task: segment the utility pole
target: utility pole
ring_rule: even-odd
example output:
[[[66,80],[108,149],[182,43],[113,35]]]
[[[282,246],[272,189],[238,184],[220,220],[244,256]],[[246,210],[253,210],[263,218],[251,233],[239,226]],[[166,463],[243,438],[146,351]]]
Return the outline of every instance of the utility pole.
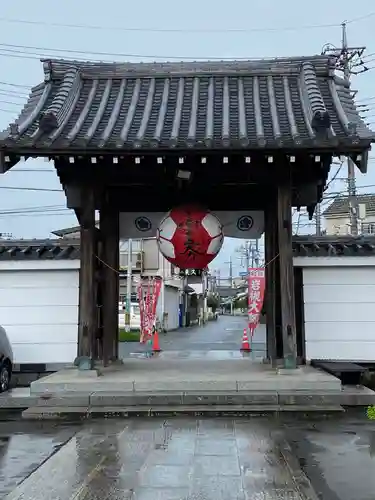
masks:
[[[257,238],[255,241],[255,265],[258,269],[259,265],[259,241]]]
[[[338,58],[336,69],[342,71],[345,79],[349,81],[352,74],[358,74],[369,69],[365,67],[359,71],[352,71],[352,68],[363,64],[361,57],[366,47],[349,47],[347,40],[347,22],[342,22],[342,39],[341,48],[337,48],[329,46],[322,52],[326,53],[330,53],[339,57]],[[354,162],[348,156],[347,163],[347,174],[348,194],[350,223],[350,231],[352,236],[358,236],[358,202],[356,189],[355,168]],[[356,64],[352,62],[355,57],[361,59]]]
[[[321,236],[321,206],[319,202],[316,207],[316,234],[317,236]]]
[[[229,261],[225,262],[225,264],[229,264],[229,274],[230,286],[232,289],[233,283],[233,269],[232,258],[230,255]]]
[[[356,192],[355,165],[351,158],[348,157],[347,163],[348,171],[348,175],[347,179],[348,185],[349,205],[350,217],[350,229],[353,236],[358,236],[358,202]],[[344,77],[349,81],[351,76],[349,55],[348,48],[347,37],[346,24],[344,21],[342,24],[342,45],[343,65]]]
[[[250,267],[250,261],[252,253],[252,248],[251,241],[246,239],[245,243],[238,248],[237,247],[236,252],[240,253],[240,257],[241,267],[245,267],[245,268],[247,272]]]

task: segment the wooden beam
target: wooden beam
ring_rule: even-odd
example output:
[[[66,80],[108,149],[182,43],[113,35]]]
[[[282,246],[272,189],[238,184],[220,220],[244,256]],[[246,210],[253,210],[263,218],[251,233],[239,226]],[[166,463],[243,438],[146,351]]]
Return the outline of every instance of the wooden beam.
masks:
[[[80,309],[79,316],[78,339],[78,358],[86,357],[90,359],[92,364],[95,349],[94,346],[96,334],[97,323],[96,310],[95,265],[96,240],[95,235],[95,213],[94,194],[91,188],[86,188],[84,194],[86,203],[81,212],[81,249],[80,247],[81,258],[79,298],[79,305]]]
[[[103,255],[102,270],[103,298],[102,296],[103,307],[102,309],[103,315],[103,360],[105,367],[110,360],[118,360],[118,342],[119,338],[118,323],[119,282],[119,211],[110,206],[104,204],[100,212],[100,228],[102,240]]]
[[[293,267],[292,232],[292,218],[291,185],[288,183],[284,183],[278,187],[277,198],[278,239],[279,243],[279,275],[281,287],[281,324],[283,343],[284,364],[286,368],[295,368],[297,364],[296,326],[295,311],[294,278]]]
[[[274,203],[270,203],[265,212],[265,248],[266,282],[266,293],[265,297],[266,311],[266,336],[267,358],[272,364],[276,364],[277,354],[276,329],[276,288],[277,284],[276,267],[278,256],[277,207],[274,199]]]

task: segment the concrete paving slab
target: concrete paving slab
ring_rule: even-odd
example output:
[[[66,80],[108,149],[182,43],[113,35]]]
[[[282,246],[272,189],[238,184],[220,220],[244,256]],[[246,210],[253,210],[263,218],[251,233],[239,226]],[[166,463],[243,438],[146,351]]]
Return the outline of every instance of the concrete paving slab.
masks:
[[[215,417],[231,416],[240,417],[258,415],[266,416],[272,414],[276,415],[282,412],[302,413],[306,415],[319,412],[324,414],[341,412],[345,410],[339,405],[329,406],[317,406],[311,405],[307,406],[279,405],[218,405],[214,406],[200,405],[170,405],[168,406],[148,407],[132,406],[122,407],[118,406],[112,407],[67,407],[63,408],[59,407],[32,407],[22,412],[22,418],[29,420],[45,420],[77,418],[88,418],[92,417],[107,418],[150,417],[159,417],[196,416]]]
[[[274,419],[198,419],[184,418],[178,419],[150,418],[146,419],[134,419],[124,422],[120,420],[91,422],[81,428],[67,444],[61,448],[17,485],[7,496],[7,500],[105,499],[170,500],[195,499],[208,500],[285,499],[302,500],[287,466],[280,456],[277,444],[272,440],[271,432],[274,427]]]
[[[209,405],[263,405],[261,404],[270,405],[278,405],[278,395],[276,391],[265,391],[267,392],[256,391],[249,393],[227,392],[219,391],[215,393],[202,392],[190,393],[188,392],[183,394],[183,404],[187,405],[194,404],[200,405],[204,404]]]
[[[135,392],[170,391],[170,392],[181,391],[214,391],[218,390],[225,391],[236,391],[237,387],[237,383],[236,380],[197,380],[181,379],[179,380],[166,380],[143,382],[134,381],[134,388]]]
[[[22,418],[26,420],[58,420],[60,419],[65,420],[71,418],[72,416],[80,419],[88,416],[89,412],[89,407],[83,407],[74,406],[70,407],[68,406],[62,407],[45,407],[35,406],[27,409],[22,412]]]
[[[148,406],[169,405],[176,405],[183,404],[184,396],[183,392],[169,393],[162,392],[158,393],[148,393],[146,392],[142,394],[118,392],[111,392],[107,393],[99,392],[95,392],[90,395],[90,407],[113,406],[135,406],[144,405]]]
[[[38,398],[36,395],[31,396],[29,388],[16,388],[4,393],[0,394],[0,409],[8,409],[27,408],[32,405],[36,405]]]
[[[36,405],[34,406],[47,407],[60,407],[64,408],[65,406],[74,407],[82,407],[89,406],[90,402],[90,394],[86,393],[85,394],[67,393],[69,394],[53,395],[43,395],[37,398]]]
[[[340,399],[340,404],[344,406],[366,406],[375,404],[375,391],[363,386],[355,386],[357,387],[349,386],[343,386]]]

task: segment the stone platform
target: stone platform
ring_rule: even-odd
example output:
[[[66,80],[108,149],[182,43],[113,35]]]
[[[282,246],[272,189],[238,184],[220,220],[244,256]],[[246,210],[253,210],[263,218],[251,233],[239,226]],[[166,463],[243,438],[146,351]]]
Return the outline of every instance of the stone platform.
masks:
[[[342,406],[364,406],[375,404],[375,392],[362,387],[342,387],[339,379],[320,370],[307,366],[292,370],[274,369],[260,361],[235,357],[231,359],[209,359],[141,358],[127,359],[124,364],[91,371],[79,371],[75,368],[70,368],[45,377],[32,383],[29,390],[16,390],[9,394],[0,396],[0,409],[27,409],[24,413],[24,418],[54,418],[63,415],[98,416],[163,415],[192,414],[245,414],[287,411],[291,412],[342,411]]]
[[[127,359],[124,364],[91,371],[78,371],[75,367],[63,370],[31,383],[31,394],[38,395],[48,394],[53,395],[70,392],[108,394],[109,392],[133,394],[164,392],[176,394],[194,392],[232,392],[236,393],[253,392],[273,392],[288,391],[292,392],[309,391],[317,393],[341,390],[341,381],[333,376],[310,366],[301,367],[295,370],[275,369],[259,361],[245,358],[233,359],[194,359],[174,358],[162,359],[153,357]]]

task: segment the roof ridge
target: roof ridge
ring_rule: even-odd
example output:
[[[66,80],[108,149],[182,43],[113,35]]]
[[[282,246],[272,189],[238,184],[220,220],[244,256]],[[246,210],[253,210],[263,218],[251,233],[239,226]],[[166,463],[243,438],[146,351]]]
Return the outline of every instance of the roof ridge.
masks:
[[[183,73],[187,75],[191,73],[196,74],[209,72],[221,74],[228,73],[238,74],[239,72],[252,74],[267,71],[288,73],[292,71],[299,72],[302,64],[309,63],[320,73],[328,74],[335,66],[336,56],[322,55],[307,56],[275,58],[264,58],[240,60],[233,59],[192,61],[180,61],[124,62],[90,61],[62,59],[41,59],[46,79],[59,78],[65,71],[76,69],[87,77],[104,72],[103,77],[120,78],[129,74],[147,77],[158,75],[163,76],[170,74]]]

